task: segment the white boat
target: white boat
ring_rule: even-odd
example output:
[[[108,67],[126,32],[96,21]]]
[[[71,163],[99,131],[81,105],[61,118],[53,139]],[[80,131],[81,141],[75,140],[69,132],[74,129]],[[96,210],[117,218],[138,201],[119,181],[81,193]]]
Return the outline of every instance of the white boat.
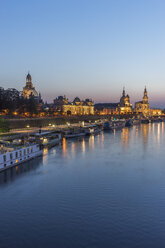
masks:
[[[39,145],[37,144],[33,144],[31,145],[22,147],[18,148],[18,146],[16,149],[12,148],[5,148],[7,147],[1,148],[0,153],[0,171],[2,171],[14,166],[21,164],[38,156],[42,155],[42,151]]]

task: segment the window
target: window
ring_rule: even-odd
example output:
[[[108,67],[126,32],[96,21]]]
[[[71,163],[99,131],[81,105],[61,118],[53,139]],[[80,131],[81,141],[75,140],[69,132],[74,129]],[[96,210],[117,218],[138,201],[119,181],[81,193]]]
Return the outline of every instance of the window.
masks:
[[[18,152],[16,152],[15,155],[16,158],[18,158]]]
[[[26,150],[24,150],[24,157],[26,154]]]
[[[31,148],[31,154],[33,152],[33,148]]]
[[[29,153],[29,147],[27,150],[27,153]]]
[[[10,154],[10,158],[12,161],[13,157],[13,154],[11,152]]]
[[[22,155],[22,151],[20,151],[20,158]]]
[[[6,155],[3,156],[4,162],[6,162]]]

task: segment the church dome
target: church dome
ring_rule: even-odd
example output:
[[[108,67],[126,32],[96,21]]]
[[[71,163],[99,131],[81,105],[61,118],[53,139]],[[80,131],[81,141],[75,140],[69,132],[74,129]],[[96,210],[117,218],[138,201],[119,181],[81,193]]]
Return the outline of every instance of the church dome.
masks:
[[[35,89],[35,88],[32,83],[32,78],[30,74],[28,73],[26,77],[26,85],[23,89],[22,95],[24,96],[22,97],[29,99],[30,97],[31,96],[35,96],[33,97],[38,98],[38,94],[36,90]]]
[[[74,102],[80,102],[80,98],[78,97],[77,96],[74,100]]]

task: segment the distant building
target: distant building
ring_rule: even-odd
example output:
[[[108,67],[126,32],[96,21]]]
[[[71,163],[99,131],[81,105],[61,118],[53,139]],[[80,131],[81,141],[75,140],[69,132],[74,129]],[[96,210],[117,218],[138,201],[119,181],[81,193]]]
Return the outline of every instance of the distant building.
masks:
[[[135,110],[136,114],[142,114],[144,116],[148,116],[150,111],[149,110],[149,105],[147,91],[146,87],[145,86],[144,93],[142,101],[139,101],[135,103]]]
[[[132,104],[130,102],[130,96],[125,94],[125,89],[123,89],[122,97],[120,98],[120,102],[116,103],[101,103],[95,104],[95,112],[96,114],[105,115],[113,115],[128,114],[132,114]]]
[[[73,102],[69,102],[69,100],[64,96],[58,96],[54,101],[54,111],[61,114],[66,115],[93,115],[94,113],[94,104],[92,100],[91,99],[87,99],[84,101],[81,100],[77,97],[75,98]]]
[[[142,101],[139,101],[135,103],[135,113],[145,117],[153,116],[162,115],[162,111],[161,109],[157,109],[149,108],[149,102],[147,92],[147,90],[145,86],[144,93]]]
[[[95,112],[96,114],[105,115],[119,115],[119,103],[98,103],[96,104],[95,105]]]
[[[31,76],[28,72],[28,75],[26,77],[26,85],[23,89],[22,94],[23,97],[28,99],[32,96],[37,100],[39,100],[39,96],[37,90],[36,92],[34,85],[33,87],[32,78]]]
[[[119,109],[120,114],[132,114],[132,104],[130,102],[130,98],[128,94],[126,96],[125,91],[125,89],[123,89],[122,97],[120,98]]]

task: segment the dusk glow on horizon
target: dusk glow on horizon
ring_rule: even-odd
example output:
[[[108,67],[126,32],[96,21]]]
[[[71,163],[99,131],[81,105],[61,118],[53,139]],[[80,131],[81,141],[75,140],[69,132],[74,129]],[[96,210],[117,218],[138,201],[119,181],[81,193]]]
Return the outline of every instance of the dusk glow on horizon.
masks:
[[[15,0],[6,0],[0,2],[1,55],[0,66],[0,86],[6,88],[15,88],[21,91],[25,84],[28,71],[30,71],[33,83],[37,91],[40,92],[45,101],[52,102],[58,95],[63,95],[72,100],[77,96],[83,99],[88,98],[92,98],[96,102],[118,102],[121,96],[124,87],[132,103],[142,100],[144,88],[146,85],[151,106],[165,108],[165,35],[164,31],[165,19],[165,0],[101,0],[85,0],[81,1],[75,0],[63,0],[59,1],[53,0],[31,0],[27,1]]]

